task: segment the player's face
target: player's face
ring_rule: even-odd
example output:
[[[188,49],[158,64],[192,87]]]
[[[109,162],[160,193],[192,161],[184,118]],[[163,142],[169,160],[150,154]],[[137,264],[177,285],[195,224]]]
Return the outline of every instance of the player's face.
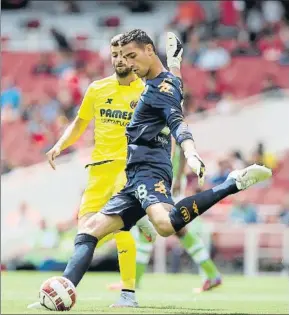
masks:
[[[144,47],[138,46],[136,43],[132,42],[122,47],[122,51],[123,55],[126,59],[129,67],[131,67],[133,72],[139,77],[141,78],[145,77],[148,73],[150,68],[152,52],[153,52],[151,45],[145,45]]]
[[[128,65],[127,60],[123,57],[122,50],[120,46],[114,47],[116,46],[111,46],[111,61],[114,69],[116,73],[119,77],[125,77],[129,75],[132,71],[130,66],[129,68]]]

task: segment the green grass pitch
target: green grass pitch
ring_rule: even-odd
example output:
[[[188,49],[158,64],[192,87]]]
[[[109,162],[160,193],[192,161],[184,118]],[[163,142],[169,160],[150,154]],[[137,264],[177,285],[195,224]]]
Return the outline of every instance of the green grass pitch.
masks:
[[[106,285],[119,279],[119,275],[115,273],[87,273],[78,288],[77,304],[69,313],[84,314],[167,314],[281,314],[289,314],[289,283],[287,277],[263,277],[249,278],[241,276],[224,276],[224,282],[222,286],[212,291],[198,294],[193,293],[193,288],[200,286],[200,279],[197,275],[181,274],[169,275],[153,274],[147,274],[143,280],[142,288],[137,291],[137,295],[140,306],[138,309],[112,309],[107,307],[118,298],[120,292],[111,292],[106,289]],[[27,304],[37,301],[39,287],[44,280],[57,274],[47,273],[25,272],[1,272],[1,314],[43,314],[48,312],[46,311],[26,309]]]

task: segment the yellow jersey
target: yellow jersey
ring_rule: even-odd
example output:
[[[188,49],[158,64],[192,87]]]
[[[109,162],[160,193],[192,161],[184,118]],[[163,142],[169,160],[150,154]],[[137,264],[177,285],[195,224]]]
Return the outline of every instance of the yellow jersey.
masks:
[[[95,125],[94,134],[95,146],[92,155],[92,162],[99,162],[105,160],[125,160],[127,155],[127,139],[125,136],[126,127],[130,121],[135,107],[139,99],[141,94],[144,90],[144,84],[140,78],[134,81],[128,86],[120,85],[115,74],[111,76],[91,83],[88,88],[78,112],[78,116],[82,119],[87,120],[95,119]]]

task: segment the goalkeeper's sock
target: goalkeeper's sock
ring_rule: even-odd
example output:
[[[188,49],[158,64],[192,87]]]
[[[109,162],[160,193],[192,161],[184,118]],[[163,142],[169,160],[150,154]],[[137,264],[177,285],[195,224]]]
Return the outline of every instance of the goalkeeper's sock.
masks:
[[[231,194],[237,193],[239,190],[236,185],[235,179],[228,179],[223,183],[209,190],[201,192],[193,196],[185,198],[178,202],[175,206],[169,213],[170,220],[173,227],[176,232],[180,231],[183,227],[193,220],[198,216],[202,214],[215,204],[226,197]]]
[[[63,276],[68,279],[76,286],[77,286],[88,269],[91,263],[96,245],[97,245],[98,239],[91,235],[83,233],[77,235],[75,239],[75,243],[74,254],[70,259],[64,271]]]
[[[186,250],[186,251],[194,261],[199,268],[205,276],[206,279],[214,279],[219,276],[219,272],[212,260],[210,258],[209,253],[204,244],[201,238],[196,234],[191,232],[192,231],[187,231],[185,235],[179,239]]]
[[[141,233],[140,233],[139,237],[137,240],[137,254],[136,263],[137,261],[136,268],[136,285],[137,289],[140,285],[140,282],[144,275],[148,266],[153,249],[153,243],[148,241],[145,236]]]
[[[131,233],[126,231],[122,231],[115,234],[115,238],[118,252],[118,257],[120,273],[122,281],[123,290],[127,290],[131,292],[135,290],[136,268],[136,248],[135,241]]]

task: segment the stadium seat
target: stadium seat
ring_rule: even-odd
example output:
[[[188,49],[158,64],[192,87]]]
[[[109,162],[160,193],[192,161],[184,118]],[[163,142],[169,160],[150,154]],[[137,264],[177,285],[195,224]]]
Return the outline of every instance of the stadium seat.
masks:
[[[236,97],[246,97],[260,92],[262,85],[262,81],[266,74],[274,75],[278,84],[282,87],[289,87],[288,74],[288,68],[280,66],[276,63],[256,57],[237,57],[232,59],[231,64],[225,68],[218,71],[218,75],[222,83],[230,88]],[[33,97],[41,99],[44,91],[56,92],[58,87],[58,79],[52,76],[42,75],[37,76],[37,80],[35,80],[35,76],[31,74],[33,67],[41,54],[37,52],[12,52],[2,51],[2,71],[3,77],[7,76],[14,77],[24,94],[33,92]],[[23,137],[28,131],[24,122],[15,122],[13,123],[3,123],[1,127],[2,131],[2,146],[8,159],[15,165],[28,165],[32,163],[38,162],[44,159],[42,148],[32,143],[29,136]],[[279,204],[285,200],[289,187],[289,150],[274,172],[274,176],[271,188],[254,188],[243,193],[248,202],[263,204]],[[195,67],[188,65],[183,65],[183,75],[186,88],[191,91],[196,100],[202,100],[206,82],[208,77],[208,73]],[[205,215],[206,219],[217,222],[224,222],[227,218],[226,204],[231,203],[230,198],[226,198],[226,200],[221,204],[222,210],[214,209]],[[98,67],[101,61],[100,54],[92,52],[90,58],[94,65]],[[86,136],[76,146],[78,149],[92,142],[90,138]],[[226,40],[219,43],[223,46],[228,47],[234,43],[230,40]],[[52,60],[56,62],[57,58],[57,53],[51,53]],[[214,107],[216,103],[212,102],[207,104],[208,109]],[[52,131],[53,137],[57,137],[57,130],[53,127]],[[250,73],[250,76],[246,76],[246,80],[244,80],[244,73]]]
[[[241,226],[236,226],[228,227],[227,225],[220,229],[219,228],[219,232],[214,234],[213,239],[214,245],[216,249],[217,255],[223,256],[221,257],[226,260],[231,261],[243,255],[244,247],[244,228]]]

